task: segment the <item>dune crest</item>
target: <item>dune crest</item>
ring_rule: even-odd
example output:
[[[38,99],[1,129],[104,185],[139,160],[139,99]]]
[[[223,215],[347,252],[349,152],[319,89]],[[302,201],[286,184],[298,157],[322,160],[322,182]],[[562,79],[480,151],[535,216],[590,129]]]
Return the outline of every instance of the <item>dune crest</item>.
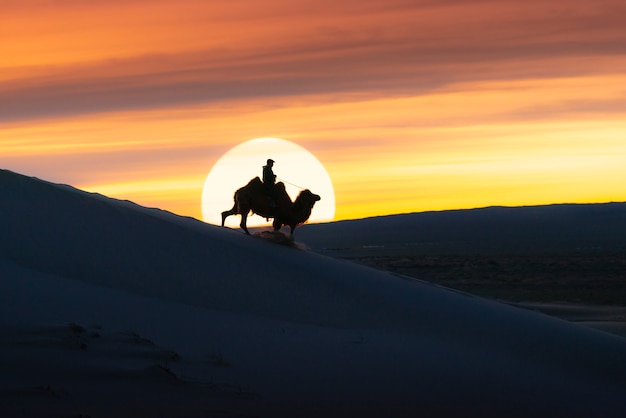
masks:
[[[150,416],[247,416],[447,416],[622,417],[626,412],[626,339],[408,278],[268,242],[190,219],[4,171],[0,171],[0,296],[0,370],[0,416],[16,416],[26,410],[28,416]]]

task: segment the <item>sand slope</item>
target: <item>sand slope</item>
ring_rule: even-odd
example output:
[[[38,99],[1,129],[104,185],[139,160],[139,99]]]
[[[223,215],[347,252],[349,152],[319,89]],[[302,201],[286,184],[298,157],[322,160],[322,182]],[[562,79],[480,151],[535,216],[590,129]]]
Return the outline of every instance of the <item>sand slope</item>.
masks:
[[[305,251],[279,245],[186,218],[0,170],[0,328],[0,394],[1,416],[270,416],[419,416],[622,416],[626,410],[626,340],[541,315]]]

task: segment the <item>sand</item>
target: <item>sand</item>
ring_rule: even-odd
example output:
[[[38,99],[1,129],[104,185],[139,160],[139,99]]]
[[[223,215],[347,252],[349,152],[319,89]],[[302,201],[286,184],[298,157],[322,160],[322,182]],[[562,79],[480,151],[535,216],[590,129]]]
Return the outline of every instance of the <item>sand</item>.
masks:
[[[626,412],[626,339],[529,310],[315,252],[305,245],[288,246],[159,211],[0,170],[0,316],[0,416],[5,417],[221,417],[250,416],[265,417],[394,416],[623,417]]]

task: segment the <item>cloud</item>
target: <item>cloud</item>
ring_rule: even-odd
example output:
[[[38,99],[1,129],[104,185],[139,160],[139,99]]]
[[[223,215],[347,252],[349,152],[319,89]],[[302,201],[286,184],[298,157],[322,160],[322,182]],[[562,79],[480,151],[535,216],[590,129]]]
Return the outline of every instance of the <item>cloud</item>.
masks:
[[[620,2],[606,0],[589,4],[583,1],[546,3],[529,1],[520,6],[517,2],[438,1],[424,2],[348,2],[340,6],[330,2],[304,2],[300,9],[275,0],[274,7],[246,9],[219,3],[219,15],[211,17],[211,10],[197,2],[184,2],[183,17],[165,19],[163,30],[171,30],[173,40],[158,51],[143,48],[138,41],[136,50],[125,51],[126,56],[103,58],[106,54],[87,62],[71,60],[40,69],[31,67],[21,76],[12,69],[11,78],[0,83],[0,122],[125,110],[177,107],[193,104],[257,98],[364,92],[375,96],[414,95],[464,81],[514,79],[528,77],[556,77],[592,71],[590,64],[574,67],[562,64],[571,57],[608,58],[626,55],[626,37],[620,16],[626,14],[626,7]],[[146,28],[157,30],[154,25],[138,19],[136,32]],[[207,22],[193,21],[191,12],[198,12]],[[157,9],[164,13],[171,9],[161,1]],[[147,5],[134,2],[134,13]],[[184,24],[190,25],[198,32],[192,35]],[[115,2],[110,5],[124,11],[121,4]],[[98,34],[106,38],[106,26]],[[228,20],[230,25],[224,25],[220,18]],[[119,33],[111,30],[110,37]]]

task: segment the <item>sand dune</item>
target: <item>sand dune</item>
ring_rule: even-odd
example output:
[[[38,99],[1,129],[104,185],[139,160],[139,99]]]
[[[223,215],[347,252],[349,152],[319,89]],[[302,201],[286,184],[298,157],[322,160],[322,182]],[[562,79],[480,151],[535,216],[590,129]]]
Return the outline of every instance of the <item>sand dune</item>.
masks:
[[[564,204],[518,207],[491,207],[466,210],[453,210],[393,215],[304,226],[297,234],[315,249],[323,248],[340,249],[363,247],[377,248],[388,247],[394,251],[418,249],[423,253],[450,254],[547,254],[555,254],[578,251],[626,251],[626,201],[601,204]]]
[[[626,410],[626,340],[542,315],[304,250],[279,245],[190,219],[0,170],[0,330],[0,415],[5,416],[116,416],[263,416],[623,416]]]

